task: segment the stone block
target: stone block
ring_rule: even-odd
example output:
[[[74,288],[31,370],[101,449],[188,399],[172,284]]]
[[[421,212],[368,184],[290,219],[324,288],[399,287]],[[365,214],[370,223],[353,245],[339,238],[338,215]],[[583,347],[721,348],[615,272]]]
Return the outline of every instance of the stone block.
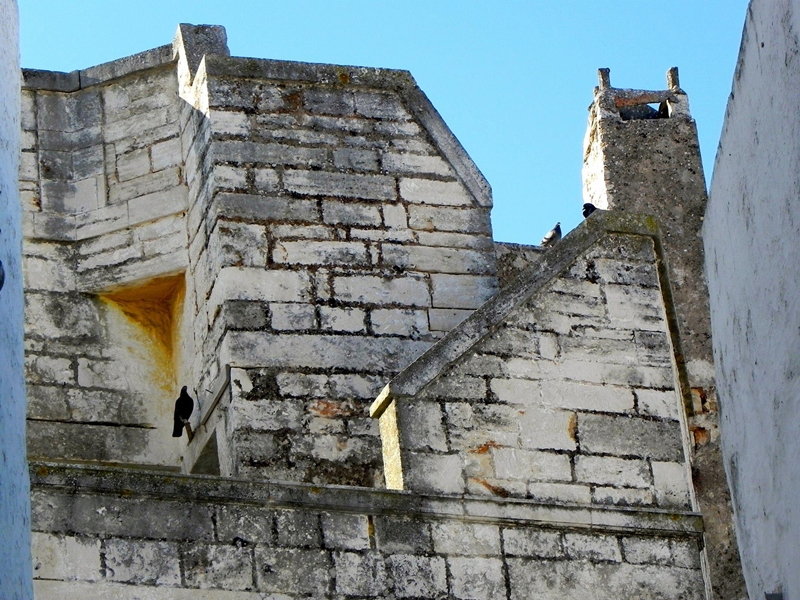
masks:
[[[400,99],[396,94],[357,91],[354,95],[356,113],[371,118],[394,120],[410,120],[411,117],[404,107]]]
[[[679,418],[679,410],[683,410],[680,404],[680,399],[676,391],[672,390],[667,391],[643,389],[636,389],[634,393],[636,395],[638,407],[638,412],[642,414],[676,420]]]
[[[313,113],[344,116],[345,115],[352,115],[355,111],[355,99],[352,92],[342,90],[318,88],[306,89],[303,96],[303,100],[305,108]]]
[[[55,420],[69,420],[70,416],[69,408],[66,397],[60,386],[54,385],[34,385],[28,382],[26,391],[27,395],[27,418],[32,419]]]
[[[547,481],[570,481],[572,477],[569,457],[566,455],[504,447],[491,449],[491,453],[494,463],[496,477],[500,479],[506,479],[528,481],[532,480]]]
[[[653,492],[649,489],[643,489],[620,487],[622,488],[597,486],[593,489],[592,498],[592,503],[597,504],[628,506],[652,506],[655,501]]]
[[[354,515],[338,513],[322,513],[322,528],[325,547],[341,550],[366,550],[370,549],[369,524],[366,515]]]
[[[334,553],[334,558],[336,578],[336,591],[341,594],[362,597],[384,597],[388,584],[383,557],[376,553],[368,553],[362,554],[350,552]]]
[[[572,412],[532,407],[526,407],[519,418],[520,440],[523,448],[530,449],[575,450],[577,446],[576,439],[576,415]]]
[[[386,555],[393,554],[430,554],[433,550],[433,545],[430,526],[428,522],[402,517],[390,515],[375,516],[375,532],[377,549]]]
[[[257,431],[267,431],[300,430],[303,424],[304,412],[301,401],[287,399],[283,400],[268,398],[255,401],[238,402],[232,405],[232,412],[229,417],[231,428],[239,428]]]
[[[381,164],[382,171],[389,173],[401,173],[430,174],[442,176],[454,176],[455,174],[451,166],[439,156],[433,156],[405,153],[388,152],[382,155]],[[401,197],[409,201],[414,201],[402,195],[402,189],[403,181],[416,181],[412,179],[405,179],[401,181]]]
[[[500,529],[495,525],[468,522],[457,520],[443,520],[434,522],[430,525],[435,552],[442,554],[467,556],[500,554]]]
[[[670,540],[666,538],[622,537],[621,541],[625,559],[625,562],[636,564],[646,564],[667,565],[672,563],[672,556]]]
[[[408,219],[405,207],[401,204],[387,204],[383,203],[382,207],[384,223],[384,227],[391,229],[406,229],[408,226]]]
[[[570,600],[636,598],[681,598],[687,600],[700,600],[705,598],[705,588],[701,571],[688,570],[648,565],[632,565],[616,563],[588,563],[584,561],[538,561],[522,559],[509,559],[510,600],[528,600],[532,598]]]
[[[631,390],[623,387],[605,386],[594,385],[568,381],[546,380],[541,382],[542,403],[546,406],[577,410],[586,410],[608,412],[621,412],[632,411],[634,407],[634,398]]]
[[[504,554],[511,556],[533,556],[543,558],[559,558],[564,556],[564,550],[562,546],[561,533],[554,531],[540,530],[527,527],[525,528],[507,528],[503,530]]]
[[[432,598],[445,597],[447,593],[446,567],[445,560],[441,557],[429,557],[404,554],[397,554],[388,557],[387,562],[388,571],[394,583],[394,593],[397,598]]]
[[[109,186],[108,195],[109,202],[114,204],[145,196],[179,186],[182,182],[180,167],[172,167],[153,173],[147,174]],[[93,208],[99,207],[99,203]]]
[[[182,160],[182,154],[181,139],[177,137],[154,144],[151,148],[151,155],[152,167],[154,171],[159,171],[163,169],[181,164]]]
[[[326,265],[339,266],[346,265],[365,265],[370,263],[364,243],[331,241],[311,243],[304,241],[300,242],[287,241],[276,243],[273,252],[273,260],[278,264]]]
[[[104,190],[103,184],[98,177],[92,177],[76,181],[43,181],[41,201],[44,210],[63,213],[83,213],[94,210],[102,206]]]
[[[167,586],[177,586],[181,585],[180,555],[177,543],[147,540],[135,540],[112,538],[104,541],[105,572],[107,580],[144,585]]]
[[[334,236],[334,229],[328,226],[318,225],[305,226],[299,225],[286,225],[278,224],[270,227],[273,237],[278,240],[289,239],[332,240]]]
[[[377,171],[378,165],[378,159],[376,150],[353,148],[340,148],[333,151],[334,166],[340,169],[346,170],[365,171]]]
[[[404,401],[398,407],[398,416],[400,423],[401,447],[406,450],[447,452],[448,448],[442,417],[442,412],[439,404],[430,402]]]
[[[336,308],[323,306],[319,308],[320,314],[320,327],[324,330],[343,332],[363,332],[365,329],[365,319],[366,315],[365,311],[357,308]]]
[[[374,399],[385,384],[384,376],[378,375],[346,374],[336,374],[329,377],[330,387],[330,391],[333,396],[337,398],[345,398]]]
[[[699,570],[701,567],[701,551],[696,540],[692,539],[672,539],[670,542],[672,557],[672,562],[676,567],[680,567],[688,569],[695,569]]]
[[[243,112],[233,111],[228,111],[210,110],[208,119],[214,132],[220,134],[227,135],[244,136],[248,134],[250,130],[250,122],[249,115]]]
[[[268,197],[257,195],[220,193],[216,195],[211,211],[216,218],[222,217],[234,220],[244,220],[272,224],[276,222],[318,222],[320,218],[316,202],[307,200],[300,200],[278,197]]]
[[[86,537],[78,537],[66,535],[55,535],[48,533],[34,531],[31,535],[31,548],[33,563],[33,578],[38,579],[46,579],[96,581],[102,579],[102,572],[100,552],[101,548],[100,540]]]
[[[333,288],[335,297],[342,302],[351,302],[363,304],[389,305],[394,304],[425,307],[430,305],[430,296],[426,282],[422,279],[413,277],[392,278],[364,275],[334,277]]]
[[[447,561],[451,575],[451,591],[454,597],[459,599],[482,600],[505,600],[506,596],[505,578],[503,572],[503,562],[496,558],[468,558],[448,557]]]
[[[398,309],[377,309],[370,312],[370,319],[373,332],[377,335],[395,335],[416,338],[428,333],[428,323],[427,312],[422,310]]]
[[[486,277],[467,275],[455,275],[431,274],[433,306],[439,308],[472,309],[478,308],[498,292],[496,277]]]
[[[494,271],[494,255],[486,252],[455,248],[443,248],[405,245],[383,244],[382,264],[391,268],[438,273],[487,275]]]
[[[272,328],[278,330],[304,330],[316,328],[316,320],[315,309],[313,305],[304,304],[272,303],[270,306]]]
[[[408,208],[409,226],[413,229],[424,231],[445,231],[491,235],[491,226],[488,211],[477,209],[454,208],[439,206],[410,205]]]
[[[270,192],[278,191],[280,187],[280,182],[278,173],[275,169],[257,168],[253,170],[255,175],[254,179],[256,188],[263,191]]]
[[[231,300],[242,300],[284,302],[302,302],[307,300],[310,290],[310,280],[306,273],[280,270],[266,270],[257,268],[225,267],[219,271],[209,302],[209,306],[212,311],[224,301]]]
[[[217,534],[219,541],[226,543],[233,543],[239,540],[248,543],[261,543],[272,546],[273,538],[273,513],[263,507],[229,504],[220,507],[217,511]]]
[[[309,374],[289,372],[283,372],[276,375],[276,382],[280,390],[280,394],[284,396],[301,397],[324,397],[327,393],[327,388],[328,376],[320,374]]]
[[[484,379],[479,377],[451,374],[449,372],[433,380],[419,395],[420,398],[439,399],[450,399],[481,400],[486,398],[486,384]],[[482,407],[476,407],[476,410],[480,411]]]
[[[493,378],[490,382],[490,390],[496,396],[499,401],[508,404],[528,406],[541,403],[541,382],[527,379],[505,379]]]
[[[643,288],[635,286],[607,285],[605,289],[608,309],[608,315],[612,326],[637,330],[654,331],[664,331],[666,326],[664,319],[663,301],[660,290],[652,288]]]
[[[323,201],[322,205],[323,215],[323,221],[328,224],[358,226],[370,226],[377,227],[381,226],[382,221],[379,207],[375,205],[369,204],[349,202],[327,201]]]
[[[189,587],[210,588],[221,588],[229,590],[245,590],[254,589],[252,552],[250,548],[242,545],[224,545],[194,544],[187,547],[183,553],[183,571],[186,582]]]
[[[622,558],[617,537],[606,535],[590,535],[574,533],[565,533],[563,540],[564,549],[569,557],[574,560],[589,560],[593,562],[621,562]]]
[[[528,482],[528,496],[536,500],[547,502],[579,504],[590,504],[592,500],[591,488],[587,485],[556,483]]]
[[[435,331],[446,332],[452,330],[471,315],[473,310],[445,309],[429,309],[428,312],[430,331]]]
[[[25,359],[26,363],[26,380],[32,383],[73,384],[75,383],[75,378],[73,364],[71,358],[59,357],[53,357],[45,355],[34,355],[28,354]]]
[[[649,488],[651,484],[647,461],[635,459],[624,459],[612,457],[580,456],[575,457],[575,474],[578,482],[590,483],[620,487]]]
[[[248,163],[316,167],[323,167],[327,160],[327,151],[323,148],[309,148],[273,143],[264,143],[245,141],[214,141],[211,146],[210,153],[214,162],[228,162],[238,164]]]
[[[322,541],[322,535],[320,525],[320,517],[317,513],[288,510],[276,512],[277,536],[278,546],[317,548],[321,547]]]
[[[473,200],[471,196],[459,182],[447,182],[423,179],[403,178],[400,181],[400,195],[403,200],[415,204],[468,207],[473,206]],[[437,162],[430,165],[430,172],[447,175],[451,168],[438,157],[425,157],[429,159],[436,158]],[[385,155],[384,164],[389,156],[403,156],[408,157],[406,161],[423,163],[418,158],[413,155]],[[424,164],[419,164],[416,169],[407,168],[406,170],[413,170],[418,171]],[[393,170],[402,170],[396,166]]]
[[[656,497],[659,506],[681,508],[686,509],[691,507],[691,501],[689,483],[686,465],[681,462],[661,462],[651,461]]]
[[[324,196],[330,196],[371,200],[395,200],[396,192],[393,178],[381,175],[363,175],[314,171],[287,170],[284,174],[284,185],[288,191],[301,195]]]
[[[582,452],[618,455],[619,456],[636,456],[664,461],[683,461],[683,450],[680,424],[676,421],[653,421],[630,416],[615,416],[591,414],[582,414],[577,418]]]
[[[463,469],[462,460],[458,455],[444,455],[408,452],[403,454],[405,484],[407,489],[419,492],[429,492],[447,494],[463,494],[465,484],[462,473]]]
[[[150,162],[149,148],[141,148],[116,157],[116,169],[118,178],[120,182],[130,180],[144,175],[150,172],[151,167]]]
[[[328,594],[331,576],[331,562],[327,552],[319,550],[290,549],[282,548],[266,548],[259,546],[255,548],[256,574],[258,589],[265,592],[299,595],[308,595],[312,597],[323,598]]]

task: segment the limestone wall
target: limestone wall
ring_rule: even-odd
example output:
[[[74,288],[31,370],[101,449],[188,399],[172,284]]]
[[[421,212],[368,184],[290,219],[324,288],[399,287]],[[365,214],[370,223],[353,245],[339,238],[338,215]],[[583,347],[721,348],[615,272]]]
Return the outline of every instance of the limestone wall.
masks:
[[[475,498],[420,497],[396,492],[143,474],[123,470],[79,469],[40,464],[32,466],[34,485],[34,574],[37,597],[41,600],[103,596],[118,598],[255,600],[261,598],[450,598],[480,600],[616,599],[624,597],[704,599],[698,548],[700,520],[695,516],[676,513],[633,514],[624,510],[563,507],[526,502],[509,503]]]
[[[612,234],[582,254],[565,270],[494,326],[492,331],[412,398],[396,401],[405,488],[423,492],[483,494],[585,503],[690,508],[692,504],[684,442],[683,407],[656,266],[656,258],[650,238]]]
[[[16,0],[1,0],[0,5],[0,281],[0,345],[3,349],[0,365],[0,387],[2,394],[0,405],[0,536],[0,597],[12,599],[31,598],[29,551],[30,547],[30,517],[24,431],[25,397],[22,324],[23,308],[21,257],[21,228],[17,177],[19,162],[20,128],[19,55],[19,24]]]
[[[491,193],[484,180],[408,73],[229,57],[222,27],[181,25],[174,44],[75,73],[25,72],[21,187],[25,209],[30,454],[34,456],[146,464],[187,471],[185,444],[170,437],[172,403],[182,385],[188,385],[200,408],[209,405],[212,388],[230,367],[240,368],[227,427],[232,474],[367,485],[381,480],[376,432],[365,411],[378,379],[386,380],[497,291],[490,221]],[[279,424],[269,420],[276,410],[286,412]],[[334,463],[313,473],[308,465]],[[269,450],[279,438],[282,452]]]
[[[798,437],[798,332],[800,316],[797,309],[800,251],[797,241],[800,216],[797,198],[800,151],[800,124],[795,113],[800,86],[797,33],[800,29],[800,3],[793,1],[756,1],[750,4],[715,167],[703,232],[710,292],[715,356],[722,413],[722,436],[725,464],[736,513],[737,539],[750,598],[781,592],[786,599],[800,596],[800,575],[796,569],[800,556],[796,541],[800,533],[800,513],[796,499],[800,489],[794,467],[800,448]]]

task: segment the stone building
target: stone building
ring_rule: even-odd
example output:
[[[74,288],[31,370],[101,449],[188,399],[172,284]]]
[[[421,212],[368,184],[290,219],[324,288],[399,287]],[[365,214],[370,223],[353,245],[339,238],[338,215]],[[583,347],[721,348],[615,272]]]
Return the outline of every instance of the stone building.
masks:
[[[172,44],[74,73],[23,71],[20,181],[25,255],[28,452],[31,459],[34,581],[38,598],[464,598],[734,598],[739,574],[719,461],[700,224],[706,198],[694,124],[674,70],[664,91],[616,90],[603,70],[590,115],[585,164],[586,195],[602,209],[548,251],[493,242],[488,184],[408,72],[230,57],[222,27],[181,25]],[[171,438],[174,399],[185,384],[197,401],[186,435]]]

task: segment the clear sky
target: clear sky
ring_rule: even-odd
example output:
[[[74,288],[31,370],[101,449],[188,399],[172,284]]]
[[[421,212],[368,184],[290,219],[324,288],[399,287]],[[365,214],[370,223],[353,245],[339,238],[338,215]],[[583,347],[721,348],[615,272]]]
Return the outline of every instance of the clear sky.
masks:
[[[21,18],[21,51],[23,67],[65,71],[84,68],[171,42],[178,22],[225,25],[232,54],[238,56],[408,69],[492,185],[494,194],[494,239],[534,244],[558,220],[565,232],[580,222],[582,143],[597,67],[610,67],[613,86],[663,90],[667,68],[677,66],[698,125],[707,181],[711,174],[745,17],[748,0],[472,0],[350,0],[227,0],[137,0],[129,2],[102,0],[18,0]]]

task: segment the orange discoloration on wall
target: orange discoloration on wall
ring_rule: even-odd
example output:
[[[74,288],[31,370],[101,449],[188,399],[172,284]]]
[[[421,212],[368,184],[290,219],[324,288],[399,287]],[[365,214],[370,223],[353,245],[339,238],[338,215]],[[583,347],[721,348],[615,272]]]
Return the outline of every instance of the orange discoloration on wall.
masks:
[[[125,288],[99,296],[101,300],[110,307],[118,310],[143,333],[152,349],[152,363],[159,375],[160,385],[168,393],[173,393],[176,364],[175,349],[179,347],[178,338],[180,317],[185,294],[185,276],[181,274],[173,276],[155,279],[139,286]]]

